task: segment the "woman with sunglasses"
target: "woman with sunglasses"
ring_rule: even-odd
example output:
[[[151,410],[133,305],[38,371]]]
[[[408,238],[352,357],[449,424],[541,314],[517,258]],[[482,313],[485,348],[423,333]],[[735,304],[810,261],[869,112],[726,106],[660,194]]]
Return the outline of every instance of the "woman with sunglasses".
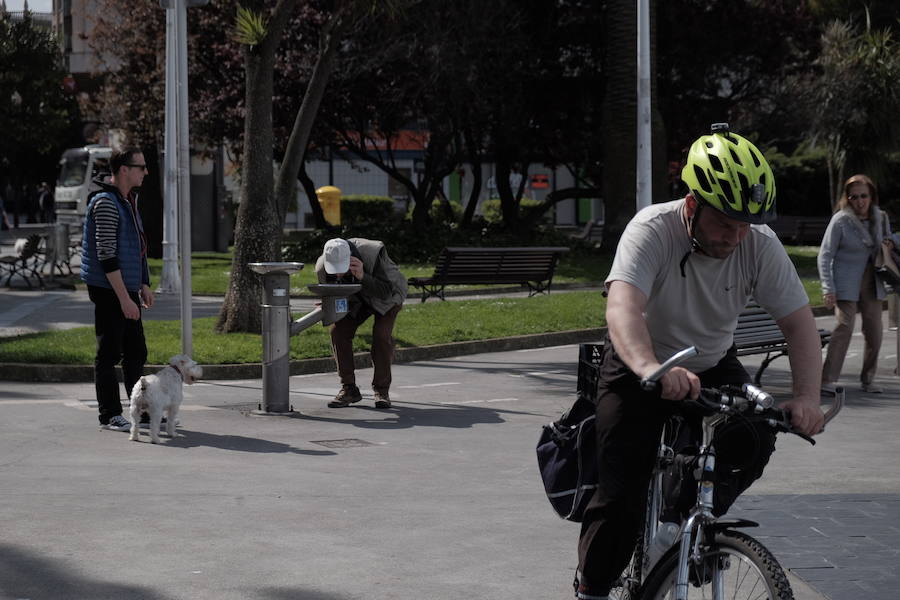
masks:
[[[836,325],[832,333],[823,367],[823,388],[832,390],[839,377],[853,331],[856,313],[860,313],[865,347],[860,378],[863,392],[880,393],[884,390],[874,382],[882,336],[882,303],[887,293],[882,283],[875,275],[874,261],[882,243],[891,245],[888,215],[878,207],[878,192],[874,182],[866,175],[858,174],[849,178],[845,183],[834,214],[825,232],[818,258],[818,265],[825,307],[835,309]]]

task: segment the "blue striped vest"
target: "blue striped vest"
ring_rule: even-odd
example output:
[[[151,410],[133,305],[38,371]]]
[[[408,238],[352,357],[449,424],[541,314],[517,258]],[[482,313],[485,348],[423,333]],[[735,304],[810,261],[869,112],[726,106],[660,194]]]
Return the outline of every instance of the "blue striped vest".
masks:
[[[111,192],[102,192],[92,197],[85,214],[82,245],[81,279],[89,285],[108,288],[112,287],[97,257],[96,238],[96,226],[94,220],[93,207],[99,198],[110,198],[114,200],[119,214],[117,233],[117,255],[122,276],[126,289],[133,292],[140,291],[142,283],[149,283],[145,278],[145,261],[141,254],[141,236],[143,229],[139,214],[133,214],[127,202],[119,194]]]

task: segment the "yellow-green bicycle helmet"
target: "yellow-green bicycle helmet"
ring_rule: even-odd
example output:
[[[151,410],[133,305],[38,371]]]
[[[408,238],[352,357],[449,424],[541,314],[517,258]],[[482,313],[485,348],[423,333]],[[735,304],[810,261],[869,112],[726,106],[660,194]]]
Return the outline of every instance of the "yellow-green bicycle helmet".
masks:
[[[739,135],[730,132],[727,123],[716,123],[711,126],[711,134],[701,137],[692,144],[682,174],[682,179],[698,202],[706,204],[737,220],[753,224],[769,223],[776,218],[775,202],[776,190],[773,174],[764,156],[751,142]]]

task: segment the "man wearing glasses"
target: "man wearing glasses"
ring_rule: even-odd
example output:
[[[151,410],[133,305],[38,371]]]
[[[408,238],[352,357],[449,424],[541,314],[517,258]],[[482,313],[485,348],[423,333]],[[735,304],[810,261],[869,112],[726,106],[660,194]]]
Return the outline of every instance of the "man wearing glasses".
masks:
[[[101,190],[90,199],[84,219],[81,265],[81,278],[87,285],[89,296],[95,307],[95,332],[97,340],[97,351],[95,361],[95,388],[98,404],[100,428],[119,431],[130,430],[131,424],[123,417],[115,366],[121,362],[126,392],[130,398],[131,389],[141,375],[148,354],[141,319],[141,308],[151,308],[154,298],[150,285],[147,258],[147,243],[137,205],[137,192],[148,170],[141,149],[133,147],[114,152],[110,160],[111,183],[96,181]]]

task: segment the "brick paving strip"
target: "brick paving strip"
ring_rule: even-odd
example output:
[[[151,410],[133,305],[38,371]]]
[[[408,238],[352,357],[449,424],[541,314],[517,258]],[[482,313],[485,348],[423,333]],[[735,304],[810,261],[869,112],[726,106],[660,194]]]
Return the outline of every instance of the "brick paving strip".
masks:
[[[773,552],[783,567],[832,600],[897,600],[900,596],[900,494],[835,494],[831,495],[747,495],[740,497],[730,511],[729,516],[751,519],[760,523],[760,528],[747,530]]]

